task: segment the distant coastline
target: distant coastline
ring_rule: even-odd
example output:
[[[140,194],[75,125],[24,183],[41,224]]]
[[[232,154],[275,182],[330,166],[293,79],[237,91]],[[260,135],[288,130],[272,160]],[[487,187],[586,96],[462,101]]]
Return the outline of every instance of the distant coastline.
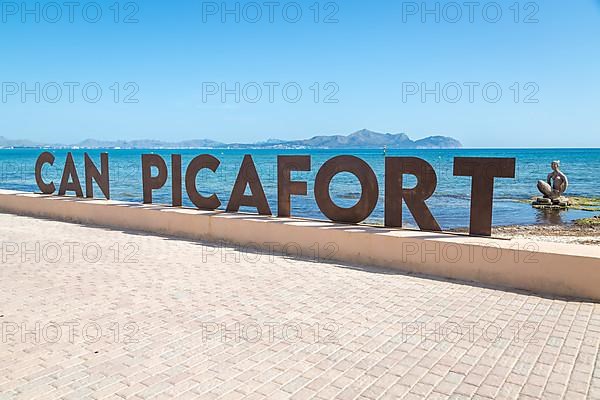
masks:
[[[379,133],[364,129],[348,135],[331,135],[315,136],[309,139],[299,140],[289,140],[271,139],[265,142],[249,143],[226,143],[205,139],[188,140],[177,142],[170,142],[155,140],[108,141],[95,139],[88,139],[75,144],[55,144],[37,143],[26,140],[11,140],[0,136],[0,148],[6,149],[15,148],[70,149],[348,149],[371,148],[406,149],[440,149],[463,148],[462,143],[454,138],[445,136],[432,136],[412,141],[405,133],[394,134],[390,133]]]

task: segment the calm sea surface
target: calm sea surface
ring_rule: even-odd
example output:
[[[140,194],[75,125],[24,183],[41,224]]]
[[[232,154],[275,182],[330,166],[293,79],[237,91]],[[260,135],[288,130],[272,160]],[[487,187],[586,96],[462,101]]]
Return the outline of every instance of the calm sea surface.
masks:
[[[593,215],[589,212],[574,210],[552,213],[535,210],[530,205],[517,201],[537,195],[536,181],[545,178],[550,171],[550,162],[557,159],[561,161],[562,169],[570,180],[569,196],[600,197],[599,181],[600,177],[600,149],[520,149],[516,150],[500,149],[450,149],[446,150],[388,150],[387,156],[413,156],[423,158],[433,165],[438,175],[438,190],[428,202],[433,214],[444,229],[468,226],[471,183],[470,178],[452,176],[453,158],[457,156],[478,157],[517,157],[517,179],[497,179],[495,188],[494,225],[529,224],[558,224]],[[380,190],[380,201],[369,222],[383,223],[383,187],[384,155],[382,149],[368,150],[114,150],[105,150],[110,155],[111,193],[112,199],[136,202],[142,202],[141,153],[156,153],[164,157],[170,169],[170,154],[182,154],[184,168],[193,157],[200,154],[210,154],[220,159],[221,165],[216,174],[204,170],[198,177],[198,187],[203,194],[217,193],[224,207],[226,205],[244,154],[251,154],[256,164],[273,213],[277,208],[277,174],[276,163],[277,155],[312,155],[312,172],[298,172],[293,174],[293,179],[308,180],[309,196],[294,196],[292,202],[293,216],[324,219],[315,202],[313,195],[314,178],[319,167],[331,157],[342,154],[351,154],[361,158],[370,164],[379,178]],[[34,175],[34,167],[37,156],[43,151],[36,149],[1,149],[0,154],[0,188],[33,192],[37,190]],[[350,174],[340,174],[334,180],[331,187],[332,197],[340,206],[352,206],[360,196],[360,187],[357,180]],[[67,150],[51,150],[57,159],[54,167],[45,166],[44,173],[45,181],[54,180],[58,187]],[[99,167],[99,150],[72,150],[82,183],[84,182],[83,153],[87,151]],[[154,192],[155,203],[169,204],[171,200],[170,182],[162,189]],[[406,209],[406,221],[410,226],[414,223]],[[188,199],[184,188],[184,201],[187,206],[192,206]],[[406,186],[414,184],[414,180],[407,179]],[[102,193],[96,188],[96,196]]]

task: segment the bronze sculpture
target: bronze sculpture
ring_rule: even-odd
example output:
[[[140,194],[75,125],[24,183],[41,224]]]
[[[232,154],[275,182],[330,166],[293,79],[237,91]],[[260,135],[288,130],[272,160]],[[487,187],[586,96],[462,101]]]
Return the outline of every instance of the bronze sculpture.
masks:
[[[533,204],[535,206],[552,206],[550,205],[565,207],[569,205],[569,199],[563,196],[568,188],[569,184],[567,176],[560,170],[560,161],[553,161],[551,164],[552,172],[547,177],[546,181],[540,180],[537,184],[537,188],[545,197],[538,197]]]

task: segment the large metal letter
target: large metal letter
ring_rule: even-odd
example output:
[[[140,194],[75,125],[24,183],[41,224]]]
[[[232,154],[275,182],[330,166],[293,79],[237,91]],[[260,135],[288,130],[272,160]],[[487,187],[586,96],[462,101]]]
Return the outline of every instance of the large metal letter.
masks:
[[[43,152],[38,158],[36,162],[35,169],[35,177],[38,187],[42,194],[53,194],[56,190],[54,182],[46,183],[43,180],[42,175],[42,171],[44,164],[48,164],[53,166],[55,159],[54,155],[48,152]]]
[[[454,176],[472,176],[471,204],[470,217],[470,235],[491,236],[494,181],[495,178],[515,178],[515,158],[480,158],[456,157],[454,160]]]
[[[404,200],[420,229],[430,231],[440,231],[441,229],[425,202],[435,191],[437,184],[437,176],[432,166],[427,162],[419,158],[411,157],[388,157],[385,161],[385,226],[390,227],[402,227],[402,205]],[[414,175],[417,179],[417,185],[411,189],[407,189],[403,187],[403,178],[404,174],[409,174]]]
[[[278,217],[291,217],[291,195],[307,195],[307,183],[305,182],[291,181],[291,171],[311,171],[311,156],[278,156]]]
[[[73,157],[70,151],[67,156],[59,190],[58,195],[63,197],[67,191],[74,191],[77,197],[84,197],[80,182],[76,168],[74,162]]]
[[[96,182],[107,200],[110,200],[110,185],[109,170],[108,153],[103,153],[100,155],[101,159],[101,173],[97,168],[87,153],[84,154],[85,163],[86,197],[89,198],[93,198],[93,180]]]
[[[172,188],[172,207],[178,207],[182,206],[182,166],[181,155],[177,154],[171,154],[171,164],[172,176],[171,180]]]
[[[167,167],[163,158],[155,154],[142,154],[142,169],[143,191],[143,200],[144,204],[152,204],[153,199],[152,194],[153,190],[162,188],[167,180]],[[158,175],[155,177],[152,176],[151,168],[155,166],[158,170]]]
[[[235,212],[239,211],[240,206],[256,207],[260,215],[272,215],[270,208],[252,158],[250,155],[245,155],[236,180],[227,208],[227,212]],[[252,194],[249,197],[244,194],[247,185],[249,186]]]
[[[379,195],[379,191],[377,177],[369,165],[361,159],[353,156],[338,156],[329,160],[322,166],[317,174],[315,182],[314,193],[317,204],[324,215],[334,222],[349,223],[358,223],[363,221],[368,218],[376,206]],[[361,198],[353,207],[347,208],[343,208],[336,205],[331,198],[330,193],[330,182],[338,173],[347,172],[354,174],[359,180],[361,187]]]
[[[197,175],[201,169],[209,169],[215,173],[221,162],[216,158],[210,155],[201,155],[196,157],[192,160],[187,168],[186,175],[186,188],[189,198],[197,208],[211,211],[217,209],[221,204],[221,203],[216,194],[207,197],[200,195],[197,189],[196,182]]]

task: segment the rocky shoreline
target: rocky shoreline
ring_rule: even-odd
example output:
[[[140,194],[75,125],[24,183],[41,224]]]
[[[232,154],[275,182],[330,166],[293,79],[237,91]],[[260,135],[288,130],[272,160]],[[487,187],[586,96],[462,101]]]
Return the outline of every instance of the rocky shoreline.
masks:
[[[570,224],[558,225],[521,225],[499,226],[493,227],[492,236],[505,239],[527,239],[535,241],[573,244],[596,245],[600,245],[600,215],[594,217],[577,220]],[[466,233],[468,228],[460,228],[451,231],[456,232]]]
[[[500,238],[521,239],[529,239],[537,241],[542,241],[563,243],[593,245],[600,245],[600,217],[595,217],[582,220],[578,220],[571,224],[561,225],[538,225],[524,226],[520,225],[495,227],[493,231],[493,235]]]

